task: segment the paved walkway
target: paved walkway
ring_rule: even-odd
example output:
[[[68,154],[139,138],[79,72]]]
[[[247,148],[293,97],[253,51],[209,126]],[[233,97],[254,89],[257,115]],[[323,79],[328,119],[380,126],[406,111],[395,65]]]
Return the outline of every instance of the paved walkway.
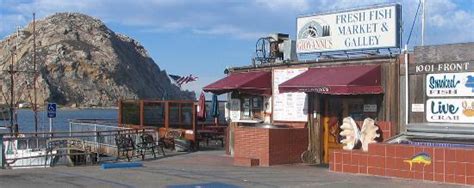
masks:
[[[338,187],[356,188],[379,187],[387,188],[392,187],[440,188],[445,187],[464,187],[456,185],[390,178],[344,174],[330,172],[325,168],[303,165],[288,165],[268,167],[236,167],[231,165],[232,160],[221,151],[205,151],[178,155],[151,161],[144,161],[144,168],[112,169],[103,170],[98,166],[76,167],[61,167],[32,169],[0,170],[0,187],[32,187],[36,188],[45,187],[187,187],[185,185],[192,185],[207,184],[216,187]]]

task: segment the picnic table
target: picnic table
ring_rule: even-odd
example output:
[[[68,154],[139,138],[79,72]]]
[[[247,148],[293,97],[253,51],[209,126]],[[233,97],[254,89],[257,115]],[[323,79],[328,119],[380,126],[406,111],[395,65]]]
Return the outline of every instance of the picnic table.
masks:
[[[227,127],[223,126],[203,126],[202,129],[197,130],[199,141],[205,141],[207,146],[209,145],[209,141],[212,140],[220,141],[221,142],[221,146],[224,147],[224,145],[225,131]]]

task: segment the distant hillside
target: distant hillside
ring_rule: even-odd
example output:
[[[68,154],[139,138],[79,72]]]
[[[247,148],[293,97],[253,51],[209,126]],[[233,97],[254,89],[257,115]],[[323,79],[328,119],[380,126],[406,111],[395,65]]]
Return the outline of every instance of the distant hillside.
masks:
[[[99,20],[83,14],[75,13],[58,13],[36,22],[37,42],[37,55],[36,62],[40,64],[38,82],[39,89],[38,94],[38,101],[51,101],[70,106],[112,106],[116,105],[117,100],[122,98],[157,99],[164,97],[168,99],[194,99],[194,92],[182,91],[177,87],[171,84],[166,72],[160,69],[147,53],[146,49],[133,39],[123,35],[116,33],[111,30]],[[5,71],[0,72],[3,83],[2,91],[4,95],[0,97],[0,102],[9,97],[10,80],[7,71],[11,62],[11,45],[17,43],[18,47],[14,59],[15,69],[28,72],[20,72],[15,75],[15,84],[16,92],[22,94],[15,97],[23,101],[31,101],[32,91],[31,86],[33,82],[33,61],[33,26],[31,22],[26,28],[20,30],[19,34],[15,33],[0,41],[0,69]]]

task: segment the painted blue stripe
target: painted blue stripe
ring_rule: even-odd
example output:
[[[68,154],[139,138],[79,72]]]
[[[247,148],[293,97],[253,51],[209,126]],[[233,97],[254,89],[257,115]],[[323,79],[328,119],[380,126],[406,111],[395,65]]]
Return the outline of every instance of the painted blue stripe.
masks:
[[[128,163],[105,163],[101,165],[102,170],[103,169],[120,168],[130,168],[143,167],[143,165],[142,163],[134,162],[130,162]]]

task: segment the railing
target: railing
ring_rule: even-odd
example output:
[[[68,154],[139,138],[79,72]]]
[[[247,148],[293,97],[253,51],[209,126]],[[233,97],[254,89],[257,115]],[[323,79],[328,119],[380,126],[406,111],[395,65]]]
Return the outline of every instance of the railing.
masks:
[[[116,160],[118,156],[115,139],[118,134],[125,135],[138,143],[140,142],[140,136],[146,133],[152,135],[157,139],[159,134],[153,129],[132,129],[123,127],[119,127],[115,124],[96,120],[72,120],[69,125],[69,131],[57,132],[52,132],[22,133],[16,135],[4,134],[0,134],[0,138],[3,142],[3,145],[0,144],[0,151],[3,151],[0,160],[2,168],[29,168],[37,166],[44,167],[60,164],[59,158],[66,157],[70,163],[77,164],[92,163],[109,160]]]

